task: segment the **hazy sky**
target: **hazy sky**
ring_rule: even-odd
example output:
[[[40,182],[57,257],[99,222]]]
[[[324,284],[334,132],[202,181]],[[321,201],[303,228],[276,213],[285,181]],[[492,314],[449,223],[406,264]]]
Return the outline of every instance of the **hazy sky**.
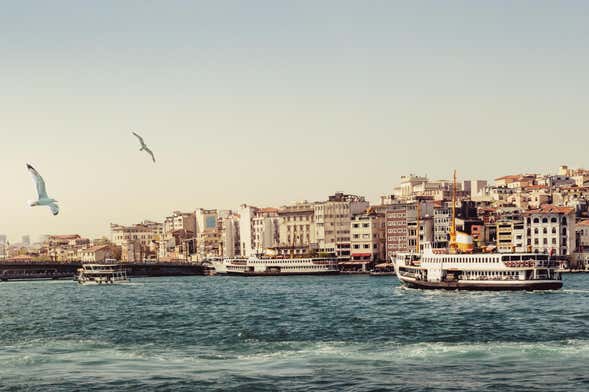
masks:
[[[158,220],[173,211],[200,208],[236,208],[239,204],[278,205],[301,199],[320,200],[338,190],[367,196],[372,202],[390,191],[400,175],[411,172],[442,179],[456,167],[461,178],[491,178],[519,171],[555,171],[560,163],[589,167],[588,129],[589,1],[276,1],[3,1],[0,16],[0,191],[0,231],[14,241],[23,234],[76,233],[92,236],[108,233],[110,222],[129,224],[146,218]],[[31,162],[47,180],[49,194],[59,200],[62,213],[54,218],[45,207],[28,208],[25,202],[36,196],[25,162]],[[159,158],[156,166],[139,149],[131,130],[141,133]]]

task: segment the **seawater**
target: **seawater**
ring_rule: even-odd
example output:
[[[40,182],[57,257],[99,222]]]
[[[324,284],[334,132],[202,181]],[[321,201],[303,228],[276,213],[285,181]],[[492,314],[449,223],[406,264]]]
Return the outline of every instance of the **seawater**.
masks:
[[[128,285],[104,287],[80,286],[70,281],[0,283],[0,391],[213,391],[220,390],[265,391],[293,390],[302,391],[589,391],[589,275],[566,275],[564,289],[556,292],[525,292],[507,293],[425,291],[401,288],[395,277],[341,276],[319,277],[194,277],[135,279]]]

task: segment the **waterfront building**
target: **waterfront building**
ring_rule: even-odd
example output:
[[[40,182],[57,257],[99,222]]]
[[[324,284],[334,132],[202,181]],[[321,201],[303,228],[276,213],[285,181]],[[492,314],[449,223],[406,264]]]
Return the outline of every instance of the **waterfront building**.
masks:
[[[451,210],[447,203],[438,201],[434,203],[433,214],[433,224],[434,228],[433,243],[433,248],[447,248],[449,244],[450,233],[451,225]]]
[[[338,259],[345,260],[350,260],[350,227],[352,215],[366,211],[370,204],[361,196],[346,194],[340,192],[328,197],[327,201],[318,202],[314,204],[315,229],[318,252],[321,254],[326,254],[335,255]]]
[[[240,249],[240,216],[230,211],[226,214],[222,214],[219,219],[221,228],[220,243],[219,248],[221,253],[220,256],[233,258],[238,256],[241,254]]]
[[[549,204],[545,204],[539,208],[524,212],[527,246],[533,253],[553,253],[557,255],[569,255],[573,253],[575,249],[576,232],[575,227],[575,212],[574,208],[568,207],[561,207]]]
[[[279,244],[276,250],[276,254],[285,256],[309,254],[318,248],[316,237],[314,214],[315,209],[313,203],[303,201],[284,206],[278,209],[279,223]]]
[[[190,260],[191,256],[196,250],[196,217],[194,212],[189,213],[185,213],[178,211],[174,211],[172,215],[166,217],[163,223],[163,237],[159,244],[159,256],[160,260]]]
[[[104,244],[102,245],[98,245],[83,249],[79,253],[81,262],[104,262],[108,259],[117,259],[117,253],[113,245]]]
[[[73,234],[71,235],[50,235],[45,243],[41,247],[39,254],[40,256],[48,258],[53,261],[63,262],[72,261],[78,261],[80,258],[79,252],[90,245],[90,239],[84,238],[77,234]]]
[[[196,221],[196,256],[197,260],[201,261],[211,257],[216,257],[220,255],[221,231],[221,223],[219,220],[219,212],[215,209],[204,209],[200,208],[195,211]]]
[[[240,246],[241,256],[248,257],[267,253],[279,244],[279,217],[277,208],[260,208],[243,204],[239,210],[240,222],[239,224],[241,247]]]
[[[385,261],[386,258],[385,245],[386,240],[385,235],[385,214],[376,212],[370,209],[364,213],[353,215],[351,219],[351,261],[362,262],[372,262]]]
[[[434,239],[434,202],[431,200],[421,200],[419,203],[419,229],[418,226],[418,219],[417,202],[413,203],[407,203],[391,206],[387,211],[385,216],[386,222],[386,256],[389,261],[396,253],[416,251],[418,245],[421,250],[426,242],[433,243]]]
[[[514,220],[504,219],[496,222],[496,243],[497,251],[501,253],[515,253],[513,252],[523,253],[527,251],[524,222]]]
[[[141,261],[145,259],[150,259],[157,258],[158,254],[158,243],[162,240],[163,232],[163,224],[161,223],[146,220],[138,224],[134,224],[130,226],[126,226],[117,224],[111,224],[110,228],[111,234],[110,238],[112,243],[122,248],[121,261],[128,262]]]

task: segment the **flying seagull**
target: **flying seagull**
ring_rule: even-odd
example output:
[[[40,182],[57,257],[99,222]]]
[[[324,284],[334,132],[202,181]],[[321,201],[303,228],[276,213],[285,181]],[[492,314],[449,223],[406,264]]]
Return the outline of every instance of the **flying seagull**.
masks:
[[[40,174],[29,164],[27,164],[27,168],[32,175],[35,183],[38,196],[38,201],[29,201],[29,206],[33,207],[36,206],[48,206],[53,214],[53,215],[57,215],[59,212],[59,206],[56,204],[57,200],[48,197],[46,190],[46,186],[44,181]]]
[[[141,145],[141,147],[140,151],[144,151],[150,155],[151,155],[152,159],[154,163],[156,162],[155,157],[152,151],[148,148],[143,139],[141,136],[134,132],[132,132],[133,135],[137,137]]]

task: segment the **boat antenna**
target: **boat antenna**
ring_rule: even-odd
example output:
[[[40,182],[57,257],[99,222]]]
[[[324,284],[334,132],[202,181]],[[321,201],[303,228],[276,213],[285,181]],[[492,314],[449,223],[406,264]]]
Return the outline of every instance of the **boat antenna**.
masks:
[[[450,235],[450,251],[456,252],[457,248],[456,237],[456,192],[457,188],[456,181],[456,170],[454,170],[453,177],[453,182],[452,205],[452,221]]]

